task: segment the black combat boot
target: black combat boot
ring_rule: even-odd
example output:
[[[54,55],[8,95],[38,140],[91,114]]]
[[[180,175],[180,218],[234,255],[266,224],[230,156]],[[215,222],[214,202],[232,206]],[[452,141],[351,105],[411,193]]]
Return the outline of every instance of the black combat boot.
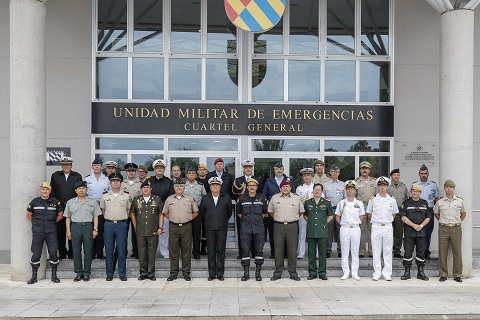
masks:
[[[262,281],[261,272],[261,265],[256,265],[255,276],[256,281]]]
[[[30,280],[28,280],[27,284],[33,284],[37,282],[37,273],[39,268],[39,264],[31,264],[32,270],[32,276]]]
[[[401,280],[406,280],[411,278],[410,273],[410,271],[411,267],[409,266],[405,266],[405,271],[404,275],[401,276]]]
[[[55,283],[59,283],[60,281],[60,280],[57,276],[57,268],[58,264],[55,264],[51,263],[50,266],[51,264],[52,273],[51,277],[51,281]]]
[[[250,267],[246,266],[244,268],[244,274],[241,279],[241,281],[246,281],[250,278],[249,275],[249,268]]]
[[[422,265],[418,265],[417,269],[418,267],[417,279],[424,280],[424,281],[428,281],[430,279],[425,275],[424,270],[424,266]]]

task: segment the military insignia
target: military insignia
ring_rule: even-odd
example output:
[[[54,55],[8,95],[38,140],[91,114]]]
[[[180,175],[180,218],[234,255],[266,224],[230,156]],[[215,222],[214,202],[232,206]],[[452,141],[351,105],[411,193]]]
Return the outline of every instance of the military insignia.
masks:
[[[253,32],[264,32],[274,27],[280,20],[285,10],[286,0],[224,0],[225,8],[228,17],[234,25],[243,30]]]

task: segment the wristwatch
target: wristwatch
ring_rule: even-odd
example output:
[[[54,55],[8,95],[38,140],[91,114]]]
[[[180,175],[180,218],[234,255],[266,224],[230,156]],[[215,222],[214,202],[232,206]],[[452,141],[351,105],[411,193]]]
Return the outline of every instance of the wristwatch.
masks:
[[[92,230],[98,232],[98,229],[94,229]]]

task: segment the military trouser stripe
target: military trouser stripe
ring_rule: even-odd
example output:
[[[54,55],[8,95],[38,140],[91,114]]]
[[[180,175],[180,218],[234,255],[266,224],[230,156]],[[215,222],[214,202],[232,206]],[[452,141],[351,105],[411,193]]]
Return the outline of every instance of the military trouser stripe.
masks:
[[[49,260],[50,264],[54,264],[54,265],[59,263],[59,260],[55,261],[55,262],[50,260],[50,262]]]
[[[408,259],[405,258],[402,260],[407,261],[413,261],[413,257]],[[417,259],[418,259],[418,258],[417,257]]]
[[[30,263],[34,265],[40,264],[40,261],[34,262],[31,261]]]
[[[243,258],[241,259],[243,260],[250,260],[250,257],[245,257]]]
[[[416,257],[416,261],[417,260],[421,262],[425,262],[425,260],[423,259],[419,259],[421,258]]]

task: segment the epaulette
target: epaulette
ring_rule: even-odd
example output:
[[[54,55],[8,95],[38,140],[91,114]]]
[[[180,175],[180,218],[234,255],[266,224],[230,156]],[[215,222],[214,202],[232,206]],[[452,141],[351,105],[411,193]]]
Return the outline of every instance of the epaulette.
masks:
[[[86,176],[84,177],[86,178],[90,176],[90,174]]]
[[[376,178],[373,177],[369,177],[369,180],[372,181],[376,181]]]
[[[324,198],[324,200],[326,200],[330,202],[332,201],[328,198]]]
[[[102,193],[105,194],[109,192],[108,190],[107,190]]]
[[[373,200],[375,197],[376,196],[372,196],[369,198]]]

